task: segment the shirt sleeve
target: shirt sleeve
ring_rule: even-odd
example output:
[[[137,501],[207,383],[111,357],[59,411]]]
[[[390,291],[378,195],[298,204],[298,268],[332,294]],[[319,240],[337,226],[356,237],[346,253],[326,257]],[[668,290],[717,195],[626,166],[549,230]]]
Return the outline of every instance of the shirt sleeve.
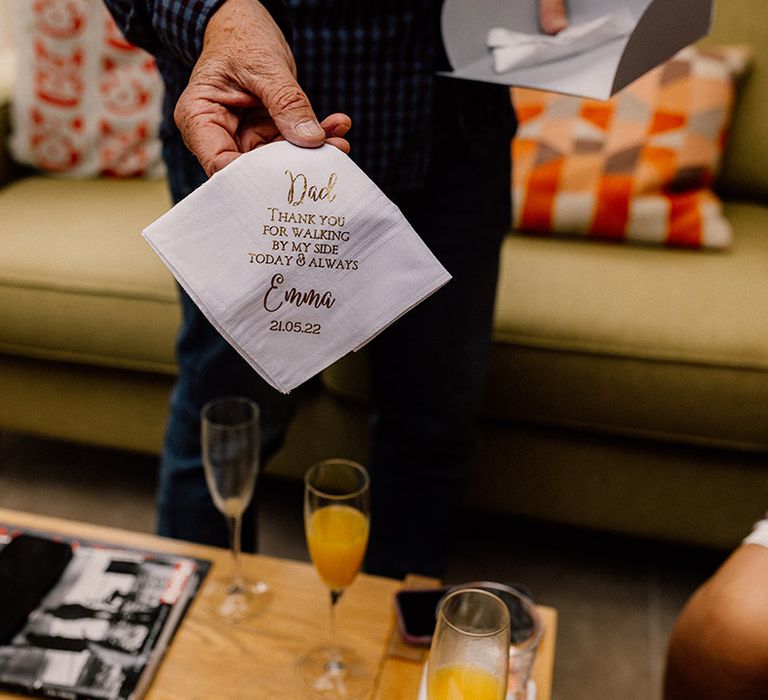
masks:
[[[754,525],[751,533],[743,540],[743,544],[756,544],[768,548],[768,512],[763,518]]]
[[[104,0],[108,8],[127,40],[155,55],[162,54],[171,56],[187,65],[193,65],[201,53],[205,29],[210,18],[225,0]],[[286,8],[281,0],[260,0],[288,38],[289,32]]]

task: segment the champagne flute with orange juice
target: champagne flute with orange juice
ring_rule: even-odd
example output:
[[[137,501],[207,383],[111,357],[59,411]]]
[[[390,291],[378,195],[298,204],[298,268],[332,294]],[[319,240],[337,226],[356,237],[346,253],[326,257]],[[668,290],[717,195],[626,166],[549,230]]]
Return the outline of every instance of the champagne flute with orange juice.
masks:
[[[510,620],[507,606],[498,596],[485,590],[473,588],[456,589],[444,597],[440,604],[437,623],[431,646],[428,664],[427,695],[428,700],[505,700],[509,662]]]
[[[319,697],[336,698],[355,698],[370,692],[373,678],[364,665],[351,651],[338,644],[335,617],[336,606],[343,593],[356,577],[361,567],[367,545],[369,528],[369,478],[365,469],[356,462],[340,459],[322,461],[311,467],[305,476],[304,505],[305,534],[311,559],[321,579],[330,591],[330,619],[331,643],[330,647],[313,650],[300,660],[299,668],[305,687]]]

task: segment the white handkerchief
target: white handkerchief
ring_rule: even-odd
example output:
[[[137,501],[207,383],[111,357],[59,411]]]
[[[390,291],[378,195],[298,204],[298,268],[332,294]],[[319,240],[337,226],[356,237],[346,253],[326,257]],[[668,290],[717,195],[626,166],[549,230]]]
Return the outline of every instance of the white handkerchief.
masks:
[[[490,28],[486,42],[493,52],[494,68],[498,74],[514,69],[566,58],[595,48],[612,40],[627,36],[633,31],[637,22],[626,6],[590,21],[568,27],[556,35],[530,34],[498,27]]]
[[[357,349],[451,278],[406,220],[400,211],[346,155],[328,144],[318,149],[302,149],[283,141],[259,148],[234,161],[146,229],[143,235],[207,318],[266,381],[285,394],[352,350]]]

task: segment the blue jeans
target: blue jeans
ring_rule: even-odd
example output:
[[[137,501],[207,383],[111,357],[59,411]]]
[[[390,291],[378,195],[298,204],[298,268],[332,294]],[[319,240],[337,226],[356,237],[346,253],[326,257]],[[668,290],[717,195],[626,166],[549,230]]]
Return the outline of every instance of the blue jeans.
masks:
[[[207,320],[187,294],[179,287],[182,321],[176,344],[178,375],[171,397],[169,417],[159,469],[157,500],[157,534],[218,546],[228,546],[227,522],[216,509],[208,492],[201,461],[200,412],[205,403],[219,396],[238,395],[250,397],[258,403],[262,412],[262,461],[266,460],[281,446],[284,433],[292,411],[291,398],[273,390],[221,336]],[[178,202],[208,179],[196,160],[180,140],[169,140],[164,143],[164,158],[168,167],[171,194],[174,202]],[[255,509],[253,504],[245,514],[242,541],[243,551],[256,551]]]
[[[479,117],[473,87],[438,90],[438,111],[443,123],[435,126],[431,167],[423,190],[389,194],[454,279],[375,339],[369,346],[373,410],[371,454],[367,465],[371,474],[372,519],[366,570],[399,578],[408,573],[441,575],[461,506],[467,462],[472,449],[473,423],[483,386],[491,331],[500,242],[510,220],[509,136],[513,125],[498,129],[499,116]],[[215,509],[206,488],[200,457],[199,414],[204,403],[214,397],[231,393],[252,397],[262,408],[264,460],[280,446],[291,414],[291,399],[270,388],[211,326],[182,290],[183,323],[177,345],[179,374],[172,398],[166,441],[160,467],[158,499],[159,534],[225,546],[227,539],[224,519]],[[176,202],[205,181],[204,173],[180,141],[167,141],[165,149],[173,198]],[[253,550],[255,526],[245,526],[243,549]],[[485,108],[503,110],[509,99],[501,92],[502,99]]]

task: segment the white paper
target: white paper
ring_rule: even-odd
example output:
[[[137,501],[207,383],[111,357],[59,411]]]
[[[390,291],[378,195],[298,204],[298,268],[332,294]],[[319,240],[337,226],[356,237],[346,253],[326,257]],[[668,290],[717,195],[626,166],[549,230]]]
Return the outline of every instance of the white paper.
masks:
[[[514,69],[568,58],[594,49],[612,40],[628,36],[635,27],[636,21],[627,8],[625,7],[587,22],[570,25],[556,35],[532,34],[496,26],[489,30],[487,42],[492,51],[494,68],[498,74]]]
[[[144,231],[143,235],[212,324],[269,384],[285,394],[351,351],[356,350],[451,278],[396,207],[346,155],[332,146],[304,150],[283,141],[259,148],[234,161]]]

